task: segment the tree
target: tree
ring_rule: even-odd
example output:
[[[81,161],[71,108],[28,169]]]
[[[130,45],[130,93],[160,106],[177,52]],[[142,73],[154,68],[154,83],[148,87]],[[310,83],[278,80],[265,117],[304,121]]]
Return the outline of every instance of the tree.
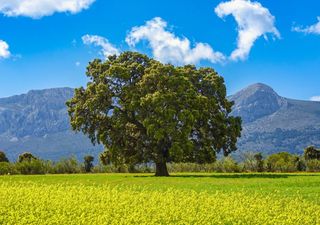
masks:
[[[90,80],[86,88],[81,87],[75,90],[75,95],[67,104],[72,128],[76,131],[80,131],[87,135],[93,143],[102,143],[110,153],[108,153],[113,164],[124,163],[129,165],[153,161],[156,166],[156,176],[169,176],[166,163],[171,161],[178,162],[189,162],[206,163],[213,162],[216,158],[216,153],[222,151],[226,156],[236,150],[236,142],[241,132],[241,118],[229,116],[233,103],[227,100],[225,87],[223,78],[210,68],[197,68],[190,65],[178,67],[169,64],[165,65],[142,54],[131,52],[125,52],[118,56],[111,56],[104,62],[98,59],[91,62],[87,69],[87,75]]]
[[[305,160],[311,160],[315,159],[320,160],[320,150],[318,150],[313,146],[307,146],[309,147],[305,148],[304,152],[304,156]]]
[[[5,153],[1,151],[0,152],[0,162],[9,162],[8,158],[7,158]]]
[[[306,165],[302,158],[302,157],[296,155],[294,160],[296,164],[296,167],[297,171],[305,171],[306,169]]]
[[[90,155],[88,155],[84,157],[84,166],[85,172],[90,173],[93,167],[93,165],[94,157]]]
[[[23,154],[19,155],[18,160],[18,162],[31,162],[33,160],[37,160],[37,159],[36,157],[31,154],[33,153],[28,152],[24,152],[26,153],[21,153]]]
[[[267,167],[269,172],[273,172],[277,171],[282,172],[291,172],[296,171],[297,167],[297,159],[295,155],[291,155],[290,153],[286,152],[280,152],[268,156],[268,157],[266,160]]]
[[[261,153],[256,153],[254,156],[256,163],[257,168],[257,172],[263,172],[264,170],[264,164],[263,157]]]

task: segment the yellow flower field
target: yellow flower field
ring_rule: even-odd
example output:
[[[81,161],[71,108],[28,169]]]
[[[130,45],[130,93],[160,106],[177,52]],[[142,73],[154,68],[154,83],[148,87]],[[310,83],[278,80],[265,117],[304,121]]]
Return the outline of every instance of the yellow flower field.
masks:
[[[173,186],[165,189],[152,189],[149,184],[145,186],[141,185],[116,184],[112,185],[108,184],[94,185],[71,183],[51,183],[24,181],[0,182],[0,224],[132,224],[320,224],[320,205],[315,202],[311,202],[301,197],[298,192],[295,197],[282,197],[275,191],[267,193],[247,191],[244,187],[236,191],[197,191],[190,189],[180,189]]]

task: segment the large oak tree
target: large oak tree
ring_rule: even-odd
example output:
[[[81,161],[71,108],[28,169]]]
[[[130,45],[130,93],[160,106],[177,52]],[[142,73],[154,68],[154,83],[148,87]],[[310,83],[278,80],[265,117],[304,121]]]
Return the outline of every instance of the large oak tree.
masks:
[[[89,137],[93,143],[102,143],[107,149],[107,155],[112,163],[121,163],[136,164],[144,162],[154,162],[156,166],[156,176],[168,176],[166,162],[187,162],[206,163],[213,162],[216,158],[216,153],[221,151],[226,155],[236,150],[236,143],[241,131],[241,118],[230,116],[232,104],[226,97],[226,90],[223,78],[210,68],[197,68],[190,65],[179,67],[168,64],[163,64],[144,55],[133,52],[125,52],[118,56],[111,56],[105,61],[95,60],[90,63],[87,69],[87,75],[90,80],[85,88],[81,87],[75,90],[75,96],[67,102],[72,128],[77,131],[81,131]]]

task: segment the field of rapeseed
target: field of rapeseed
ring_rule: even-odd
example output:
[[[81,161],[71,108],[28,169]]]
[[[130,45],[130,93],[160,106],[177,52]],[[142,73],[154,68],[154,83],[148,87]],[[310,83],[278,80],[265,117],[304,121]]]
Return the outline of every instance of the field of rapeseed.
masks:
[[[0,177],[0,224],[320,224],[320,176],[302,175],[230,175],[205,176],[185,175],[166,178],[159,178],[137,175],[74,175],[52,176],[14,176]]]

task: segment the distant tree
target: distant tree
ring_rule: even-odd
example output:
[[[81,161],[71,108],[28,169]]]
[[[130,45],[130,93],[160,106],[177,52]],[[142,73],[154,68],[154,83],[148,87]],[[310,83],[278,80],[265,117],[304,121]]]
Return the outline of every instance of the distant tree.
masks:
[[[93,165],[94,157],[90,155],[88,155],[84,157],[84,166],[85,172],[90,173],[93,167]]]
[[[296,167],[297,171],[305,171],[306,169],[306,165],[303,159],[299,156],[295,156],[295,159],[294,160],[296,164]]]
[[[54,167],[54,171],[55,173],[64,174],[69,174],[80,173],[81,171],[81,166],[76,157],[74,156],[73,156],[69,158],[65,158],[58,160],[60,161],[55,162]]]
[[[29,162],[33,160],[37,160],[37,159],[36,157],[31,154],[33,153],[28,152],[24,152],[26,153],[21,153],[23,154],[19,155],[18,160],[18,162]]]
[[[264,170],[264,161],[261,153],[247,152],[245,152],[240,155],[240,156],[242,160],[244,169],[245,171],[258,172],[263,172]]]
[[[317,149],[313,146],[307,146],[309,147],[305,148],[304,152],[304,156],[305,160],[311,160],[315,159],[320,160],[320,150]]]
[[[268,171],[273,172],[277,172],[275,171],[282,172],[291,172],[296,171],[296,166],[297,168],[296,161],[296,157],[287,152],[278,152],[280,153],[273,154],[269,156],[268,157],[266,160]]]
[[[257,172],[263,172],[264,170],[264,164],[263,157],[261,153],[256,153],[254,156],[254,157],[256,161]]]
[[[0,151],[0,162],[9,162],[8,158],[7,158],[5,153],[2,151]]]
[[[197,68],[191,65],[178,67],[169,64],[165,65],[144,55],[133,52],[125,52],[118,56],[109,56],[105,62],[96,59],[88,65],[87,74],[90,80],[86,88],[81,87],[75,90],[75,95],[67,104],[72,128],[77,131],[81,131],[89,137],[93,143],[102,143],[110,151],[111,161],[116,164],[118,160],[128,165],[153,161],[156,166],[156,176],[169,176],[166,162],[188,162],[207,163],[215,161],[217,152],[223,151],[225,156],[236,150],[236,143],[241,131],[241,118],[230,116],[233,103],[228,101],[223,78],[210,68]]]
[[[256,171],[256,161],[254,157],[254,153],[252,152],[246,151],[248,152],[242,152],[240,155],[241,161],[243,162],[243,166],[245,171]]]

